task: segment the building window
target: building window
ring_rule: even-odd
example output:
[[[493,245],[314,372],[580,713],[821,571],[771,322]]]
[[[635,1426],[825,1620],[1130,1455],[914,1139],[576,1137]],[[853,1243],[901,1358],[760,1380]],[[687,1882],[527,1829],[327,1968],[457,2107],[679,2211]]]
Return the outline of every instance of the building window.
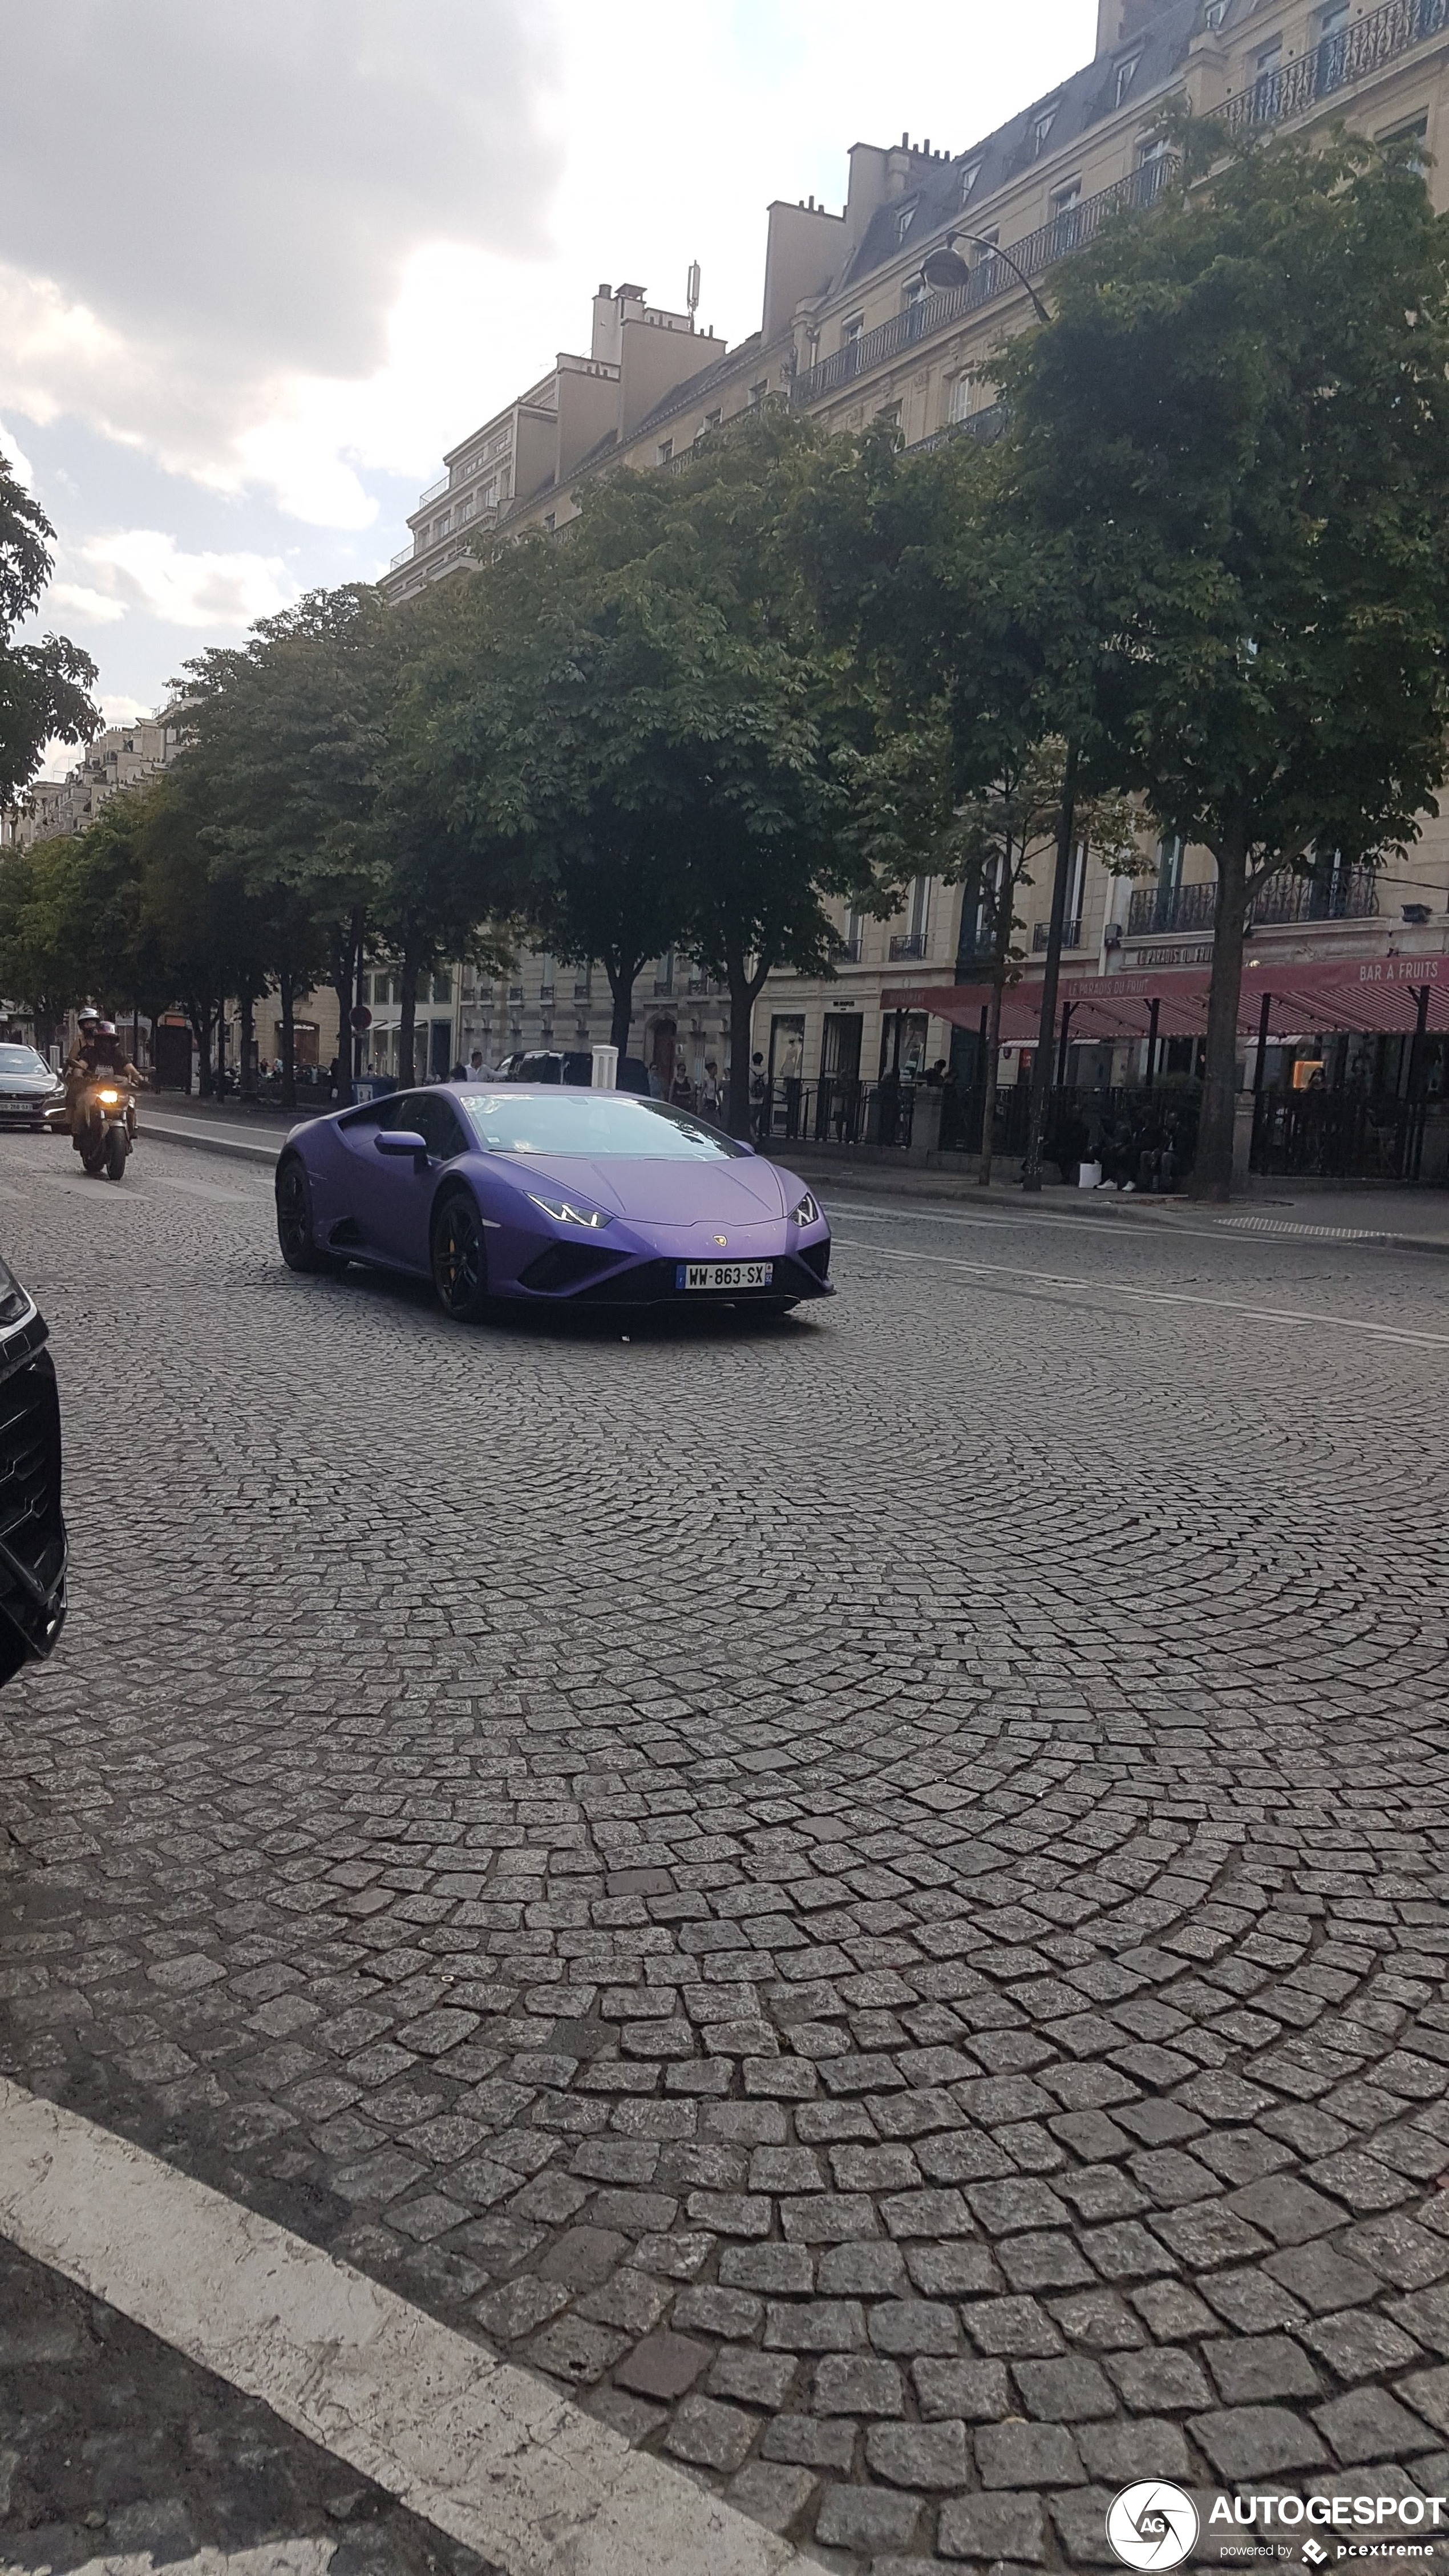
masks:
[[[966,419],[971,409],[972,377],[969,371],[963,371],[952,378],[948,385],[947,408],[947,420],[951,423],[957,423]]]
[[[749,402],[752,407],[759,407],[765,400],[769,391],[768,378],[751,386],[749,390]]]
[[[842,348],[853,346],[862,336],[864,326],[863,315],[857,314],[848,318],[842,323],[840,344]]]
[[[1167,157],[1170,149],[1168,140],[1164,135],[1158,134],[1140,139],[1137,146],[1137,166],[1142,169],[1153,165]]]
[[[1032,125],[1031,132],[1033,157],[1039,156],[1044,149],[1052,131],[1057,113],[1057,104],[1037,115]]]
[[[917,205],[913,204],[901,211],[897,219],[897,240],[903,243],[914,224],[917,210]]]
[[[981,164],[979,161],[967,165],[961,172],[959,187],[959,203],[963,206],[968,202],[980,177]]]
[[[1055,191],[1050,200],[1052,214],[1056,218],[1066,214],[1080,203],[1082,194],[1082,181],[1078,177]]]
[[[902,310],[909,310],[922,301],[926,291],[924,281],[919,275],[907,281],[902,290]]]
[[[1215,33],[1221,30],[1227,15],[1229,0],[1208,0],[1204,12],[1204,24],[1208,30]]]
[[[706,431],[720,427],[723,412],[717,407],[705,413],[703,426]]]
[[[862,954],[863,914],[852,907],[847,914],[845,929],[845,957],[850,962],[859,962]]]
[[[1388,142],[1402,142],[1421,146],[1426,145],[1428,119],[1426,111],[1410,121],[1397,123],[1376,139]]]
[[[672,995],[674,987],[674,950],[671,948],[662,954],[657,961],[654,980],[655,997]]]
[[[672,460],[674,453],[674,441],[672,437],[668,437],[658,442],[657,453],[657,461],[659,465],[666,465]]]
[[[546,532],[554,532],[556,528],[556,512],[550,511],[544,516],[543,525]]]
[[[434,1005],[451,1005],[453,998],[453,978],[450,972],[434,975],[432,980],[431,999]]]
[[[1280,69],[1282,56],[1282,38],[1275,38],[1272,42],[1258,51],[1253,57],[1252,68],[1255,82],[1272,77]]]
[[[540,961],[540,988],[539,999],[541,1005],[553,1003],[555,992],[555,971],[553,958],[545,955]]]
[[[1133,84],[1142,58],[1139,53],[1119,63],[1116,67],[1114,78],[1114,105],[1119,106],[1123,104]]]

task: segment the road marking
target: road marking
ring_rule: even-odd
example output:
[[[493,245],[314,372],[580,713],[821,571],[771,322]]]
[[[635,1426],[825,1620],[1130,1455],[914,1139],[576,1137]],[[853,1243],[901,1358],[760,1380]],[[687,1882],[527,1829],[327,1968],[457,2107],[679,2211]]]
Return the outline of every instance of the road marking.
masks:
[[[795,2550],[661,2460],[642,2454],[562,2395],[333,2257],[110,2132],[0,2077],[0,2233],[275,2413],[455,2539],[517,2576],[781,2576],[804,2565]]]
[[[1220,1219],[1221,1226],[1228,1229],[1275,1235],[1385,1244],[1391,1239],[1386,1231],[1377,1230],[1323,1227],[1252,1216]]]
[[[333,2540],[296,2538],[274,2540],[251,2548],[230,2552],[207,2547],[189,2559],[165,2561],[166,2576],[326,2576],[340,2544]],[[91,2560],[67,2571],[67,2576],[157,2576],[152,2553],[148,2550],[133,2554],[112,2554]],[[0,2557],[0,2576],[54,2576],[48,2562],[27,2562],[24,2566]]]
[[[1389,1234],[1358,1233],[1354,1230],[1300,1227],[1257,1218],[1223,1219],[1193,1226],[1166,1214],[1160,1223],[1124,1215],[1120,1218],[1035,1211],[1026,1206],[998,1217],[980,1213],[959,1214],[941,1207],[931,1209],[861,1206],[836,1200],[833,1209],[847,1220],[860,1217],[882,1221],[904,1219],[920,1223],[1001,1228],[1025,1224],[1062,1229],[1089,1229],[1101,1236],[1112,1231],[1120,1242],[1125,1228],[1129,1238],[1146,1234],[1221,1242],[1225,1229],[1247,1230],[1288,1235],[1312,1235],[1389,1247],[1397,1239]]]
[[[1449,1348],[1449,1335],[1378,1325],[1365,1320],[1294,1310],[1281,1310],[1250,1305],[1244,1301],[1196,1295],[1191,1292],[1147,1289],[1121,1280],[1040,1273],[1011,1265],[970,1262],[951,1256],[896,1250],[872,1242],[857,1242],[837,1234],[832,1239],[837,1248],[860,1249],[883,1259],[944,1266],[972,1275],[1007,1278],[1048,1289],[1073,1289],[1159,1304],[1192,1306],[1252,1319],[1348,1331],[1411,1346]]]

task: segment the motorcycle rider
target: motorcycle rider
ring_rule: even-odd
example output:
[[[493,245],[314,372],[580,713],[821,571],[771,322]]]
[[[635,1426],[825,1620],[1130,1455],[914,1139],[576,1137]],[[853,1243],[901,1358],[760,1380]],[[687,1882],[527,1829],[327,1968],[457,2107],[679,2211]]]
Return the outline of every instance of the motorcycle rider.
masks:
[[[109,1079],[137,1090],[143,1079],[137,1067],[128,1059],[114,1023],[89,1010],[79,1014],[77,1039],[65,1068],[66,1091],[73,1146],[77,1152],[84,1152],[86,1118],[82,1115],[85,1096],[93,1085]]]

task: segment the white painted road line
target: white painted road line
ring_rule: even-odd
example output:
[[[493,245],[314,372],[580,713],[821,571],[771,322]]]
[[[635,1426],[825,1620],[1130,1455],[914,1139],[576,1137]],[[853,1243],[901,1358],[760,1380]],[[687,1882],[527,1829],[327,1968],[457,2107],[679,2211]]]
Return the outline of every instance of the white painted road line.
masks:
[[[165,2561],[165,2576],[325,2576],[339,2545],[336,2541],[296,2538],[276,2541],[233,2552],[207,2548],[185,2561]],[[96,2558],[67,2571],[67,2576],[156,2576],[151,2551],[134,2554],[114,2554]],[[0,2576],[53,2576],[47,2563],[19,2565],[0,2556]]]
[[[1389,1342],[1419,1347],[1449,1349],[1449,1335],[1379,1325],[1363,1319],[1255,1306],[1244,1301],[1177,1291],[1147,1289],[1121,1280],[1041,1273],[1012,1265],[973,1263],[957,1257],[900,1250],[835,1234],[834,1248],[857,1249],[882,1259],[943,1266],[967,1275],[1006,1279],[1049,1291],[1065,1289],[1156,1304],[1190,1306],[1250,1319],[1358,1333]]]
[[[0,2078],[0,2233],[272,2411],[440,2529],[517,2576],[779,2576],[804,2564],[796,2551],[671,2467],[639,2452],[560,2394],[331,2256],[93,2123]]]

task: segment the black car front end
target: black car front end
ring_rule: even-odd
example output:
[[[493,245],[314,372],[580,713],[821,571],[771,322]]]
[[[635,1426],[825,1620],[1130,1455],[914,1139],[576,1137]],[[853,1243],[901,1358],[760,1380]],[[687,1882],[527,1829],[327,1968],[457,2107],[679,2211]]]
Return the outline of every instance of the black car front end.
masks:
[[[59,1636],[65,1617],[66,1535],[61,1503],[61,1437],[57,1382],[46,1327],[32,1299],[0,1261],[0,1680],[7,1679],[30,1658],[47,1656]]]

